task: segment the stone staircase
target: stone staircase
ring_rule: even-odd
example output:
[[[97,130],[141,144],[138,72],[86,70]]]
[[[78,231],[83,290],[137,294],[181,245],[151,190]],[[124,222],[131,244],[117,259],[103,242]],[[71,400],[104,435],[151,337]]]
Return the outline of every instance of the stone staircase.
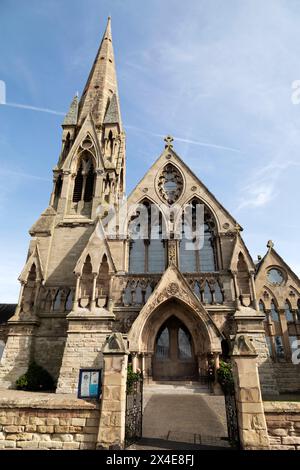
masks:
[[[294,392],[300,393],[300,364],[296,365],[291,363],[274,363],[273,366],[276,379],[278,385],[278,389],[280,393],[296,393]]]
[[[143,438],[149,440],[154,445],[159,444],[165,449],[187,449],[186,445],[211,448],[229,448],[227,425],[224,396],[212,394],[207,384],[196,382],[154,381],[150,383],[144,383],[143,396]]]

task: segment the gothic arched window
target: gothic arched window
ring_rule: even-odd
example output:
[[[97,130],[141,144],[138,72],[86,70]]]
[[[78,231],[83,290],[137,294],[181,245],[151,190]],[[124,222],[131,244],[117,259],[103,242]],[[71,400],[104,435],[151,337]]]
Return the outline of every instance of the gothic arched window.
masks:
[[[60,311],[61,307],[62,299],[62,291],[60,290],[58,290],[55,297],[53,307],[53,311]]]
[[[109,155],[112,156],[113,154],[113,147],[114,143],[113,134],[111,130],[110,131],[108,137],[108,143]]]
[[[219,304],[223,304],[224,300],[224,296],[222,291],[218,282],[216,280],[214,287],[214,298],[216,303]]]
[[[62,160],[66,160],[65,159],[68,154],[71,147],[71,141],[70,134],[69,131],[66,137],[64,146],[63,151]]]
[[[264,314],[265,316],[265,320],[266,318],[266,313],[265,306],[262,300],[260,300],[259,303],[259,308],[260,312]]]
[[[73,304],[73,292],[74,291],[70,290],[67,296],[65,306],[65,310],[67,311],[72,310]]]
[[[163,232],[163,221],[161,212],[156,207],[151,205],[148,201],[143,201],[139,206],[134,217],[130,220],[129,229],[130,244],[129,247],[129,271],[133,273],[160,273],[164,271],[166,263],[165,242]]]
[[[217,267],[215,251],[215,223],[209,210],[204,205],[204,221],[200,208],[201,204],[197,199],[193,199],[189,205],[185,208],[182,219],[181,239],[179,243],[179,248],[180,268],[182,272],[211,272],[216,271]]]
[[[297,303],[297,319],[300,323],[300,298]]]
[[[285,356],[284,351],[282,336],[275,336],[275,351],[277,359],[284,359]]]
[[[288,300],[285,303],[284,310],[285,308],[285,313],[286,321],[289,322],[293,322],[294,320],[293,312],[292,311],[291,306]]]
[[[156,352],[155,350],[156,357],[160,359],[160,360],[169,358],[169,350],[170,342],[169,331],[167,327],[166,327],[162,329],[162,330],[159,334],[156,343]]]
[[[272,321],[277,322],[279,322],[279,314],[276,306],[274,302],[274,300],[272,300],[271,305],[271,315]]]
[[[82,196],[83,177],[82,171],[82,165],[81,163],[77,172],[74,185],[73,198],[73,202],[78,202],[81,200]]]
[[[187,331],[180,327],[178,330],[178,345],[179,357],[182,359],[187,359],[192,358],[192,351],[191,336]]]

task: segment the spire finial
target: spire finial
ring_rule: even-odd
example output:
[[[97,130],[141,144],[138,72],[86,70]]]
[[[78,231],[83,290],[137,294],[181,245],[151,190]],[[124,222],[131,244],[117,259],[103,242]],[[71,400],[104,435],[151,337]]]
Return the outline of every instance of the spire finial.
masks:
[[[172,149],[173,147],[173,142],[174,140],[172,136],[171,135],[167,135],[164,139],[165,143],[165,148],[168,149]]]
[[[274,244],[272,240],[269,240],[267,243],[267,248],[269,248],[269,250],[273,248],[274,246]]]

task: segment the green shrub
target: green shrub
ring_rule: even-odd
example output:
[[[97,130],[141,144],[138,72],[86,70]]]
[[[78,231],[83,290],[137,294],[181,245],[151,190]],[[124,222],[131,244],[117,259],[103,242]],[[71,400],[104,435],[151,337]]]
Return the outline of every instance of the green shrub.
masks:
[[[29,365],[27,372],[21,376],[19,378],[16,382],[16,387],[18,390],[35,391],[55,391],[55,383],[51,375],[42,367],[37,364],[33,361]]]
[[[130,363],[127,368],[127,393],[131,393],[133,389],[134,383],[139,381],[141,378],[141,372],[133,372],[132,366]]]
[[[234,389],[234,383],[232,371],[232,364],[221,360],[220,362],[220,366],[217,370],[217,374],[218,380],[224,393],[233,393]]]

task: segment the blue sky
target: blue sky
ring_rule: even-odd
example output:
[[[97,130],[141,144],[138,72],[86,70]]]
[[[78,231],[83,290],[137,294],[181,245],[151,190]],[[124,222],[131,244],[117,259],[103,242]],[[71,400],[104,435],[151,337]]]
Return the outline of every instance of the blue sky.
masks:
[[[17,279],[26,258],[29,239],[28,230],[48,204],[52,185],[52,170],[60,153],[62,112],[66,111],[76,91],[82,91],[102,36],[108,15],[112,15],[112,28],[118,76],[122,115],[127,135],[127,191],[131,190],[164,148],[161,135],[172,134],[175,138],[175,149],[179,154],[244,228],[243,237],[253,257],[265,254],[267,239],[275,241],[275,248],[299,275],[300,271],[299,228],[300,105],[292,104],[292,82],[300,79],[300,1],[270,0],[186,0],[151,0],[144,2],[137,0],[0,0],[0,79],[6,83],[6,102],[54,110],[56,114],[0,104],[0,215],[1,219],[0,270],[0,302],[16,302],[19,288]]]

